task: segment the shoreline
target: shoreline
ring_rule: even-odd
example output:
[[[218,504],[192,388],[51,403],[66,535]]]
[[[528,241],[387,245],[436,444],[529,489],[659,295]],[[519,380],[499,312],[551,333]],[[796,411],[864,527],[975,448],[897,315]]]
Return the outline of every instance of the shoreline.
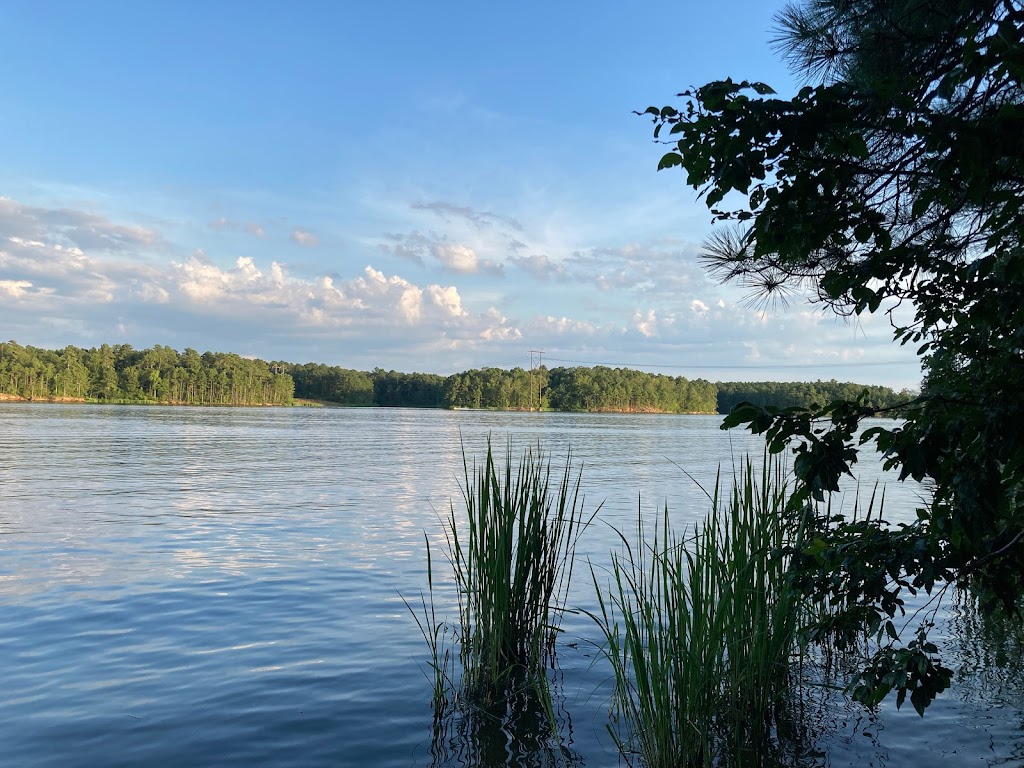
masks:
[[[106,401],[62,396],[30,398],[0,392],[0,403],[29,404],[76,404],[99,405],[197,407],[225,408],[242,407],[273,408],[303,407],[310,408],[342,408],[365,409],[412,408],[419,410],[438,410],[519,413],[581,413],[604,414],[659,415],[724,415],[717,412],[705,411],[672,412],[653,409],[621,409],[605,408],[575,411],[570,410],[511,408],[474,408],[459,406],[450,408],[436,407],[362,405],[349,405],[330,401],[305,398],[295,398],[291,404],[257,403],[193,403],[170,401],[136,401],[116,400]]]

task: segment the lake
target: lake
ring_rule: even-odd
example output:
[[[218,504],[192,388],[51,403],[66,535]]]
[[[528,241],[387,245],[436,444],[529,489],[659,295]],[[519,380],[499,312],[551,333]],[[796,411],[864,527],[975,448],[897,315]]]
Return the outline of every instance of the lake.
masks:
[[[613,526],[632,533],[639,510],[651,518],[667,504],[677,527],[701,519],[709,506],[699,483],[710,491],[719,465],[729,472],[745,453],[762,456],[762,441],[741,432],[719,431],[720,417],[302,408],[279,409],[0,404],[0,749],[0,764],[15,766],[413,766],[467,762],[433,742],[426,645],[400,596],[416,599],[426,585],[425,531],[436,541],[451,500],[459,510],[462,460],[482,457],[489,435],[501,454],[541,443],[561,463],[571,446],[574,463],[582,463],[586,510],[603,509],[581,540],[571,604],[594,607],[587,558],[600,570],[617,541]],[[946,610],[947,662],[959,670],[959,681],[919,719],[909,704],[898,714],[890,704],[874,714],[832,695],[817,722],[819,764],[834,766],[1024,765],[1024,725],[1021,662],[954,610]],[[600,633],[585,615],[569,615],[558,644],[558,715],[575,765],[613,766],[621,763],[608,733],[608,674],[593,643]],[[888,519],[912,518],[919,489],[890,482],[885,493]],[[878,466],[864,464],[862,490],[881,477]]]

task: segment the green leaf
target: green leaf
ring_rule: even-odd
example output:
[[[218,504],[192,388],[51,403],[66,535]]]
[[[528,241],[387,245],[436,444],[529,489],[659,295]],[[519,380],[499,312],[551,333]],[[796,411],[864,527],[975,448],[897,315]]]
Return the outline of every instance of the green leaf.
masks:
[[[899,636],[896,630],[892,621],[887,621],[885,624],[885,631],[889,638],[895,641],[899,641]]]
[[[673,152],[664,155],[661,159],[658,166],[658,171],[678,166],[682,164],[682,160],[681,156]]]
[[[911,702],[919,716],[923,718],[927,708],[935,696],[930,694],[925,688],[917,688],[911,692]]]

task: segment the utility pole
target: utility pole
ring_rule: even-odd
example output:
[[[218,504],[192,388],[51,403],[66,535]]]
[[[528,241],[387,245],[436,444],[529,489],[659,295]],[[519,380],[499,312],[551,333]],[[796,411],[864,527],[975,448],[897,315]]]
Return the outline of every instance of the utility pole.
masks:
[[[530,349],[530,377],[529,400],[529,409],[532,413],[533,409],[533,376],[534,370],[533,357],[534,351]]]
[[[530,352],[531,356],[530,397],[530,410],[533,411],[533,392],[534,354],[538,354],[539,356],[537,367],[542,367],[543,363],[542,362],[544,351],[531,349]],[[542,393],[543,386],[541,383],[538,398],[538,410],[542,410],[542,402],[543,404]]]

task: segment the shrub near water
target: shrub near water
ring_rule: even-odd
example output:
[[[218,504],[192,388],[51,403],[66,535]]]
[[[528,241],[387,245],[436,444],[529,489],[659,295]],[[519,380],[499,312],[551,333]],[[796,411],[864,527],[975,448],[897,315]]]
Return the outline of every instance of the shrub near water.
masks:
[[[785,717],[790,668],[802,603],[786,581],[787,558],[781,553],[793,537],[784,514],[787,492],[780,466],[767,464],[758,481],[749,462],[737,474],[731,494],[723,498],[716,483],[710,514],[688,540],[671,531],[666,509],[649,544],[639,541],[634,548],[623,536],[624,553],[612,555],[610,583],[604,588],[595,580],[599,595],[599,614],[595,616],[606,640],[605,650],[616,677],[614,737],[627,760],[639,756],[645,766],[768,765],[780,747],[775,736]]]

